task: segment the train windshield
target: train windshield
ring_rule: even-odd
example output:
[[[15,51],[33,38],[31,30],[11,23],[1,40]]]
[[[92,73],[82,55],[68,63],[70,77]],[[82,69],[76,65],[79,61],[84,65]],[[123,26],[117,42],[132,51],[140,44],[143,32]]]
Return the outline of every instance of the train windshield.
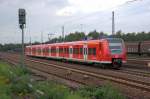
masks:
[[[118,38],[110,38],[112,39],[108,39],[110,51],[111,51],[111,54],[121,54],[122,52],[122,47],[123,49],[122,43],[123,45],[123,40]]]

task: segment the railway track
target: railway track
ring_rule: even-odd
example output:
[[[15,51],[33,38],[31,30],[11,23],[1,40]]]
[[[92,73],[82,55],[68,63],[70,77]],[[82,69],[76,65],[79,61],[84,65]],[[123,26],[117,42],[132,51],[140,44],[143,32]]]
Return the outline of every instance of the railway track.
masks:
[[[138,89],[143,91],[150,92],[150,83],[148,82],[132,79],[120,77],[118,76],[113,76],[105,74],[98,72],[100,73],[93,72],[86,70],[79,69],[65,66],[61,66],[57,64],[49,63],[48,63],[44,61],[43,62],[36,60],[34,60],[30,58],[31,59],[26,59],[26,65],[31,68],[35,70],[57,76],[58,77],[69,80],[73,82],[80,83],[82,85],[97,84],[97,85],[102,81],[100,80],[107,81],[112,81],[112,82],[128,86]],[[8,55],[5,54],[3,57],[4,58],[15,63],[16,63],[20,62],[17,60],[19,60],[16,56]],[[74,79],[75,78],[77,79]]]
[[[131,75],[146,77],[150,77],[150,72],[148,71],[133,69],[124,68],[124,66],[122,69],[118,70],[112,70],[114,71],[107,69],[109,70],[104,70],[97,67],[90,67],[88,66],[87,68],[87,65],[72,64],[56,61],[48,60],[36,58],[26,57],[29,59],[38,61],[42,61],[46,63],[52,64],[53,63],[55,65],[59,65],[65,67],[69,67],[70,69],[70,67],[75,69],[79,69],[85,71],[97,73],[103,74],[102,73],[106,75],[107,74],[103,72],[108,72],[107,76],[113,76],[111,77],[118,75],[118,78],[126,79],[122,77],[127,74],[129,75],[127,76],[133,76]],[[127,78],[132,80],[134,78]],[[112,75],[113,73],[115,75]],[[82,69],[81,67],[82,65]],[[110,73],[111,75],[109,75]],[[140,77],[139,79],[141,79]],[[120,75],[122,76],[119,76]]]
[[[150,72],[148,71],[140,70],[136,69],[122,68],[124,70],[117,71],[120,72],[125,73],[138,76],[146,77],[150,77]]]
[[[148,56],[149,57],[144,56],[146,57],[128,57],[127,61],[128,60],[141,60],[146,61],[150,61],[150,57]]]
[[[77,84],[75,85],[71,85],[73,84],[70,85],[69,83],[69,87],[74,88],[76,88],[82,85],[85,85],[85,83],[72,79],[67,78],[62,75],[57,75],[57,73],[55,72],[53,72],[49,69],[51,68],[45,68],[43,65],[42,67],[37,65],[41,65],[36,62],[32,63],[31,63],[27,61],[26,60],[26,64],[27,68],[28,68],[33,72],[37,74],[41,75],[47,78],[48,79],[52,77],[53,79],[55,76],[56,81],[58,77],[60,79],[61,77],[61,80],[67,80],[64,82],[69,81],[72,83]],[[17,57],[13,58],[15,57],[8,58],[11,56],[7,57],[4,57],[2,58],[3,60],[8,62],[9,63],[17,66],[20,62],[21,61],[17,61],[19,60],[15,58]],[[35,64],[36,63],[38,64]]]
[[[119,70],[115,70],[117,71],[113,70],[113,73],[115,72],[116,73],[120,72],[121,73],[129,74],[139,76],[146,77],[150,77],[150,72],[148,71],[135,69],[131,69],[123,67]],[[93,72],[98,73],[102,71],[98,71],[102,69],[98,68],[100,67],[94,66],[94,69],[93,66],[89,65],[88,66],[88,67],[87,66],[87,64],[85,65],[77,64],[73,64],[67,63],[67,67],[71,66],[72,68],[85,70],[85,68],[87,68],[90,68],[88,70],[89,72]],[[39,59],[35,58],[28,57],[28,58],[33,59],[38,61],[42,61],[48,63],[52,63],[56,65],[63,65],[65,68],[66,66],[65,64],[64,66],[64,62],[61,62],[57,61],[57,64],[55,60],[54,61],[52,60]],[[112,70],[111,69],[109,70],[108,68],[107,72],[110,72],[111,75],[112,73],[111,74]],[[83,68],[81,68],[82,65]],[[76,66],[78,65],[78,67]]]
[[[104,70],[111,73],[110,74],[114,73],[118,73],[118,72],[122,74],[124,73],[125,74],[129,74],[137,76],[148,77],[150,77],[150,72],[148,71],[135,69],[131,69],[123,67],[119,70],[113,70],[115,69],[110,70],[112,69]],[[97,66],[93,66],[86,64],[87,65],[75,64],[66,63],[65,64],[68,64],[67,65],[67,67],[71,66],[72,68],[85,70],[85,68],[89,68],[88,71],[90,72],[99,73],[101,69],[102,70],[104,69],[102,69]],[[61,65],[65,67],[66,67],[66,65],[65,66],[64,63],[65,62],[59,62],[58,60],[56,64],[56,60],[50,60],[40,59],[28,57],[28,58],[33,59],[38,61],[42,61],[48,63],[52,63],[56,65]],[[82,65],[83,68],[81,68]],[[112,70],[114,71],[112,73]]]
[[[129,68],[142,69],[146,70],[150,70],[150,59],[144,58],[130,58],[127,60],[127,64],[126,62],[125,67]]]

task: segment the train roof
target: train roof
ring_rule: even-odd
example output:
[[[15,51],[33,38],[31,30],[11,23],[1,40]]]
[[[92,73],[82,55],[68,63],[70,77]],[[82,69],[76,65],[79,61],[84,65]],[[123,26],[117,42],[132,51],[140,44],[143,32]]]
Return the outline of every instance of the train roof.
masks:
[[[96,40],[91,40],[79,41],[65,42],[57,43],[45,44],[31,45],[25,47],[31,47],[29,46],[35,47],[39,47],[44,46],[42,47],[49,45],[55,45],[53,44],[57,45],[61,46],[61,45],[65,46],[63,45],[70,45],[68,44],[75,45],[81,45],[86,43],[91,44],[98,44],[100,42],[112,39],[122,39],[120,38],[106,38],[102,39]]]

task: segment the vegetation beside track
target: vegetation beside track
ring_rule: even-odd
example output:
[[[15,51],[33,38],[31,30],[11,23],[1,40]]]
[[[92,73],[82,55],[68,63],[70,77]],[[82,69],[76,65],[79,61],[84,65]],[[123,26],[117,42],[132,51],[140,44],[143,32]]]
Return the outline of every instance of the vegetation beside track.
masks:
[[[57,37],[43,43],[53,43],[65,41],[65,42],[76,41],[77,41],[89,38],[97,39],[108,36],[108,37],[111,36],[106,34],[108,33],[100,32],[99,32],[95,30],[94,30],[90,32],[86,35],[85,33],[81,32],[70,33],[67,35],[66,35],[64,39],[60,36],[61,37]],[[123,32],[120,30],[118,31],[117,31],[115,36],[114,37],[122,38],[122,39],[126,41],[124,42],[134,42],[145,41],[149,41],[150,39],[150,32],[139,32],[127,33]],[[10,51],[21,52],[21,44],[15,44],[9,43],[11,44],[0,44],[0,51]],[[40,42],[34,42],[33,45],[36,44],[40,44]],[[30,44],[25,44],[28,45]]]
[[[75,91],[73,91],[67,87],[63,85],[59,84],[55,82],[49,81],[38,81],[38,82],[32,79],[30,71],[25,68],[21,68],[20,66],[11,66],[6,63],[2,61],[0,61],[0,99],[21,99],[25,98],[30,99],[123,99],[125,98],[117,89],[113,87],[109,84],[102,87],[87,87],[81,88]]]

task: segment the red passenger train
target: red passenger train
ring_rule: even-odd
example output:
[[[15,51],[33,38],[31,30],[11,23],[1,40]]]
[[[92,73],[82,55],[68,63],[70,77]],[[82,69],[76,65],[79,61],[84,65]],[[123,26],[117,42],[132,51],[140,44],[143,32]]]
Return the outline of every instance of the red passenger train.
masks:
[[[118,68],[122,66],[123,65],[121,64],[126,62],[126,51],[125,47],[124,42],[122,39],[118,38],[104,38],[106,39],[94,40],[81,41],[69,42],[60,43],[46,44],[36,45],[26,46],[26,50],[25,51],[26,55],[30,56],[43,57],[53,58],[60,59],[64,59],[74,61],[84,62],[89,63],[108,64],[114,68]]]

